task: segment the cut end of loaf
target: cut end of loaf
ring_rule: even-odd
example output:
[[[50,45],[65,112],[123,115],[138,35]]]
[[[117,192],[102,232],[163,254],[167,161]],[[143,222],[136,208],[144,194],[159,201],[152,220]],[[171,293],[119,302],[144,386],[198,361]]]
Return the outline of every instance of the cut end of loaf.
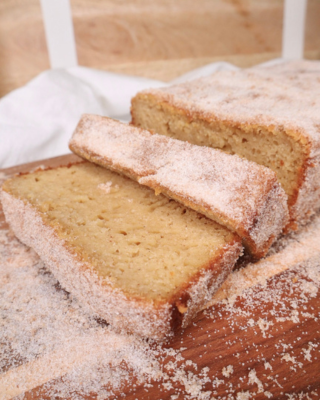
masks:
[[[191,142],[198,145],[220,149],[230,154],[236,154],[273,170],[287,195],[290,215],[287,231],[301,223],[305,223],[320,206],[320,199],[317,182],[320,178],[320,169],[319,150],[320,146],[319,89],[318,81],[320,76],[319,63],[304,62],[287,64],[273,68],[254,68],[247,70],[228,72],[220,72],[208,77],[162,89],[152,89],[137,94],[132,100],[131,112],[133,125],[146,129],[151,129],[160,134]]]
[[[238,234],[250,253],[256,258],[264,256],[272,243],[281,232],[288,220],[287,199],[275,176],[274,172],[256,164],[207,147],[195,146],[191,144],[127,125],[111,119],[94,115],[84,115],[74,133],[70,143],[71,150],[90,161],[123,174],[153,189],[157,195],[161,193],[201,213]]]
[[[237,236],[206,218],[162,196],[155,196],[153,192],[124,177],[88,163],[83,163],[66,168],[59,168],[20,176],[6,182],[3,187],[2,200],[6,218],[20,241],[34,248],[65,289],[72,293],[85,306],[119,330],[124,330],[148,337],[162,338],[191,320],[207,297],[215,291],[230,271],[241,251],[241,243]]]
[[[288,135],[283,129],[278,129],[273,126],[269,127],[256,124],[240,123],[218,119],[205,113],[197,112],[193,114],[174,105],[153,93],[141,93],[132,99],[132,124],[143,129],[152,129],[163,135],[186,141],[202,146],[206,146],[219,149],[229,154],[236,154],[246,159],[268,167],[276,173],[278,179],[288,196],[288,203],[291,208],[296,201],[299,188],[299,177],[296,172],[301,170],[309,153],[308,146],[302,146],[292,135]]]

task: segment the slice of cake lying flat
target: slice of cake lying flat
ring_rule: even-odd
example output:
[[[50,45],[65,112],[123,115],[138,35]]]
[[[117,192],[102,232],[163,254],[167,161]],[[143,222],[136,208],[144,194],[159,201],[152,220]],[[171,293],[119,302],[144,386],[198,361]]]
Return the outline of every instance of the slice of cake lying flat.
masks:
[[[242,238],[244,244],[253,257],[258,258],[264,256],[272,243],[281,232],[288,221],[287,197],[277,180],[275,173],[269,169],[214,149],[198,146],[145,131],[111,119],[92,115],[84,115],[80,121],[69,144],[71,150],[89,160],[126,175],[142,184],[153,188],[157,194],[162,193],[203,214],[235,232]]]
[[[244,70],[219,72],[211,76],[162,89],[152,89],[138,93],[132,101],[132,124],[147,129],[151,129],[158,133],[200,145],[214,147],[269,167],[274,171],[287,194],[290,213],[290,227],[295,229],[297,224],[306,222],[320,205],[320,62],[291,62],[271,68],[259,68]]]
[[[231,270],[242,251],[241,241],[237,235],[203,216],[162,195],[156,197],[153,191],[127,178],[90,163],[84,163],[17,176],[5,182],[2,191],[2,200],[5,217],[18,238],[36,251],[59,281],[62,287],[73,295],[91,312],[107,321],[117,330],[135,333],[145,337],[160,339],[187,325],[223,282]]]

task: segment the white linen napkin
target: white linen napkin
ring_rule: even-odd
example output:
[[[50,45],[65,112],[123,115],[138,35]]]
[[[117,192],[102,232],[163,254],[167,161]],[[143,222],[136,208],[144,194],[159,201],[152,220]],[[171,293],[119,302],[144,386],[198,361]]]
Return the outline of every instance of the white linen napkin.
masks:
[[[74,67],[66,69],[54,69],[43,72],[23,87],[11,92],[0,100],[0,168],[3,168],[69,153],[68,142],[78,121],[83,113],[94,113],[129,122],[130,118],[130,100],[137,92],[148,88],[165,86],[167,83],[139,77],[134,77],[82,67]],[[177,83],[211,74],[216,71],[237,69],[236,66],[223,62],[208,65],[190,72],[174,80],[169,84]]]

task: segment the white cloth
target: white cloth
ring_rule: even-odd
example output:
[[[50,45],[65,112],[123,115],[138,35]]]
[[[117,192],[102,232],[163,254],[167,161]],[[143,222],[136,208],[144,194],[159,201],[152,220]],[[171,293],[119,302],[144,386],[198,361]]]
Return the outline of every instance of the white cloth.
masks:
[[[148,88],[166,86],[166,83],[154,80],[117,74],[83,67],[75,67],[67,69],[56,69],[45,71],[31,81],[27,85],[8,94],[0,100],[0,169],[16,165],[69,153],[68,142],[78,121],[83,113],[93,113],[110,117],[128,122],[130,118],[130,100],[137,92]],[[225,62],[221,62],[208,65],[190,72],[170,82],[170,84],[177,83],[203,76],[222,70],[233,70],[238,68]]]
[[[77,123],[83,113],[93,113],[101,115],[108,115],[118,119],[128,120],[129,114],[130,98],[138,91],[149,87],[162,86],[160,82],[139,78],[132,78],[81,67],[66,70],[53,70],[45,71],[25,86],[10,93],[0,101],[0,168],[2,168],[68,153],[68,142]]]

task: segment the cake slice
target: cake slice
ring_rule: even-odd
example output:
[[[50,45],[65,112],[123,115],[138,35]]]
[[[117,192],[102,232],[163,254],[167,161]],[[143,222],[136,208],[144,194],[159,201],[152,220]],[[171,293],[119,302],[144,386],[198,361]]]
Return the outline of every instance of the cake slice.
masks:
[[[76,297],[83,306],[112,325],[116,330],[135,333],[145,337],[160,339],[187,325],[224,281],[242,251],[241,239],[234,233],[199,214],[162,195],[156,197],[153,191],[127,178],[90,163],[84,163],[21,175],[4,182],[1,196],[5,217],[16,235],[22,242],[34,249],[57,278],[63,288]]]
[[[254,68],[246,70],[217,72],[213,75],[166,88],[147,90],[137,94],[132,100],[132,124],[147,129],[152,129],[158,133],[203,146],[210,146],[242,157],[268,167],[274,171],[288,196],[288,202],[290,214],[290,223],[287,227],[295,229],[299,223],[305,223],[320,206],[320,62],[305,61],[303,62],[291,62],[271,68]]]
[[[151,133],[108,118],[92,115],[84,115],[80,121],[69,144],[71,150],[89,160],[126,175],[142,184],[153,188],[157,194],[162,193],[203,214],[235,232],[242,238],[243,243],[254,258],[259,258],[265,255],[270,246],[280,233],[288,220],[287,197],[277,180],[274,172],[269,169],[214,149],[197,146],[181,141]]]

